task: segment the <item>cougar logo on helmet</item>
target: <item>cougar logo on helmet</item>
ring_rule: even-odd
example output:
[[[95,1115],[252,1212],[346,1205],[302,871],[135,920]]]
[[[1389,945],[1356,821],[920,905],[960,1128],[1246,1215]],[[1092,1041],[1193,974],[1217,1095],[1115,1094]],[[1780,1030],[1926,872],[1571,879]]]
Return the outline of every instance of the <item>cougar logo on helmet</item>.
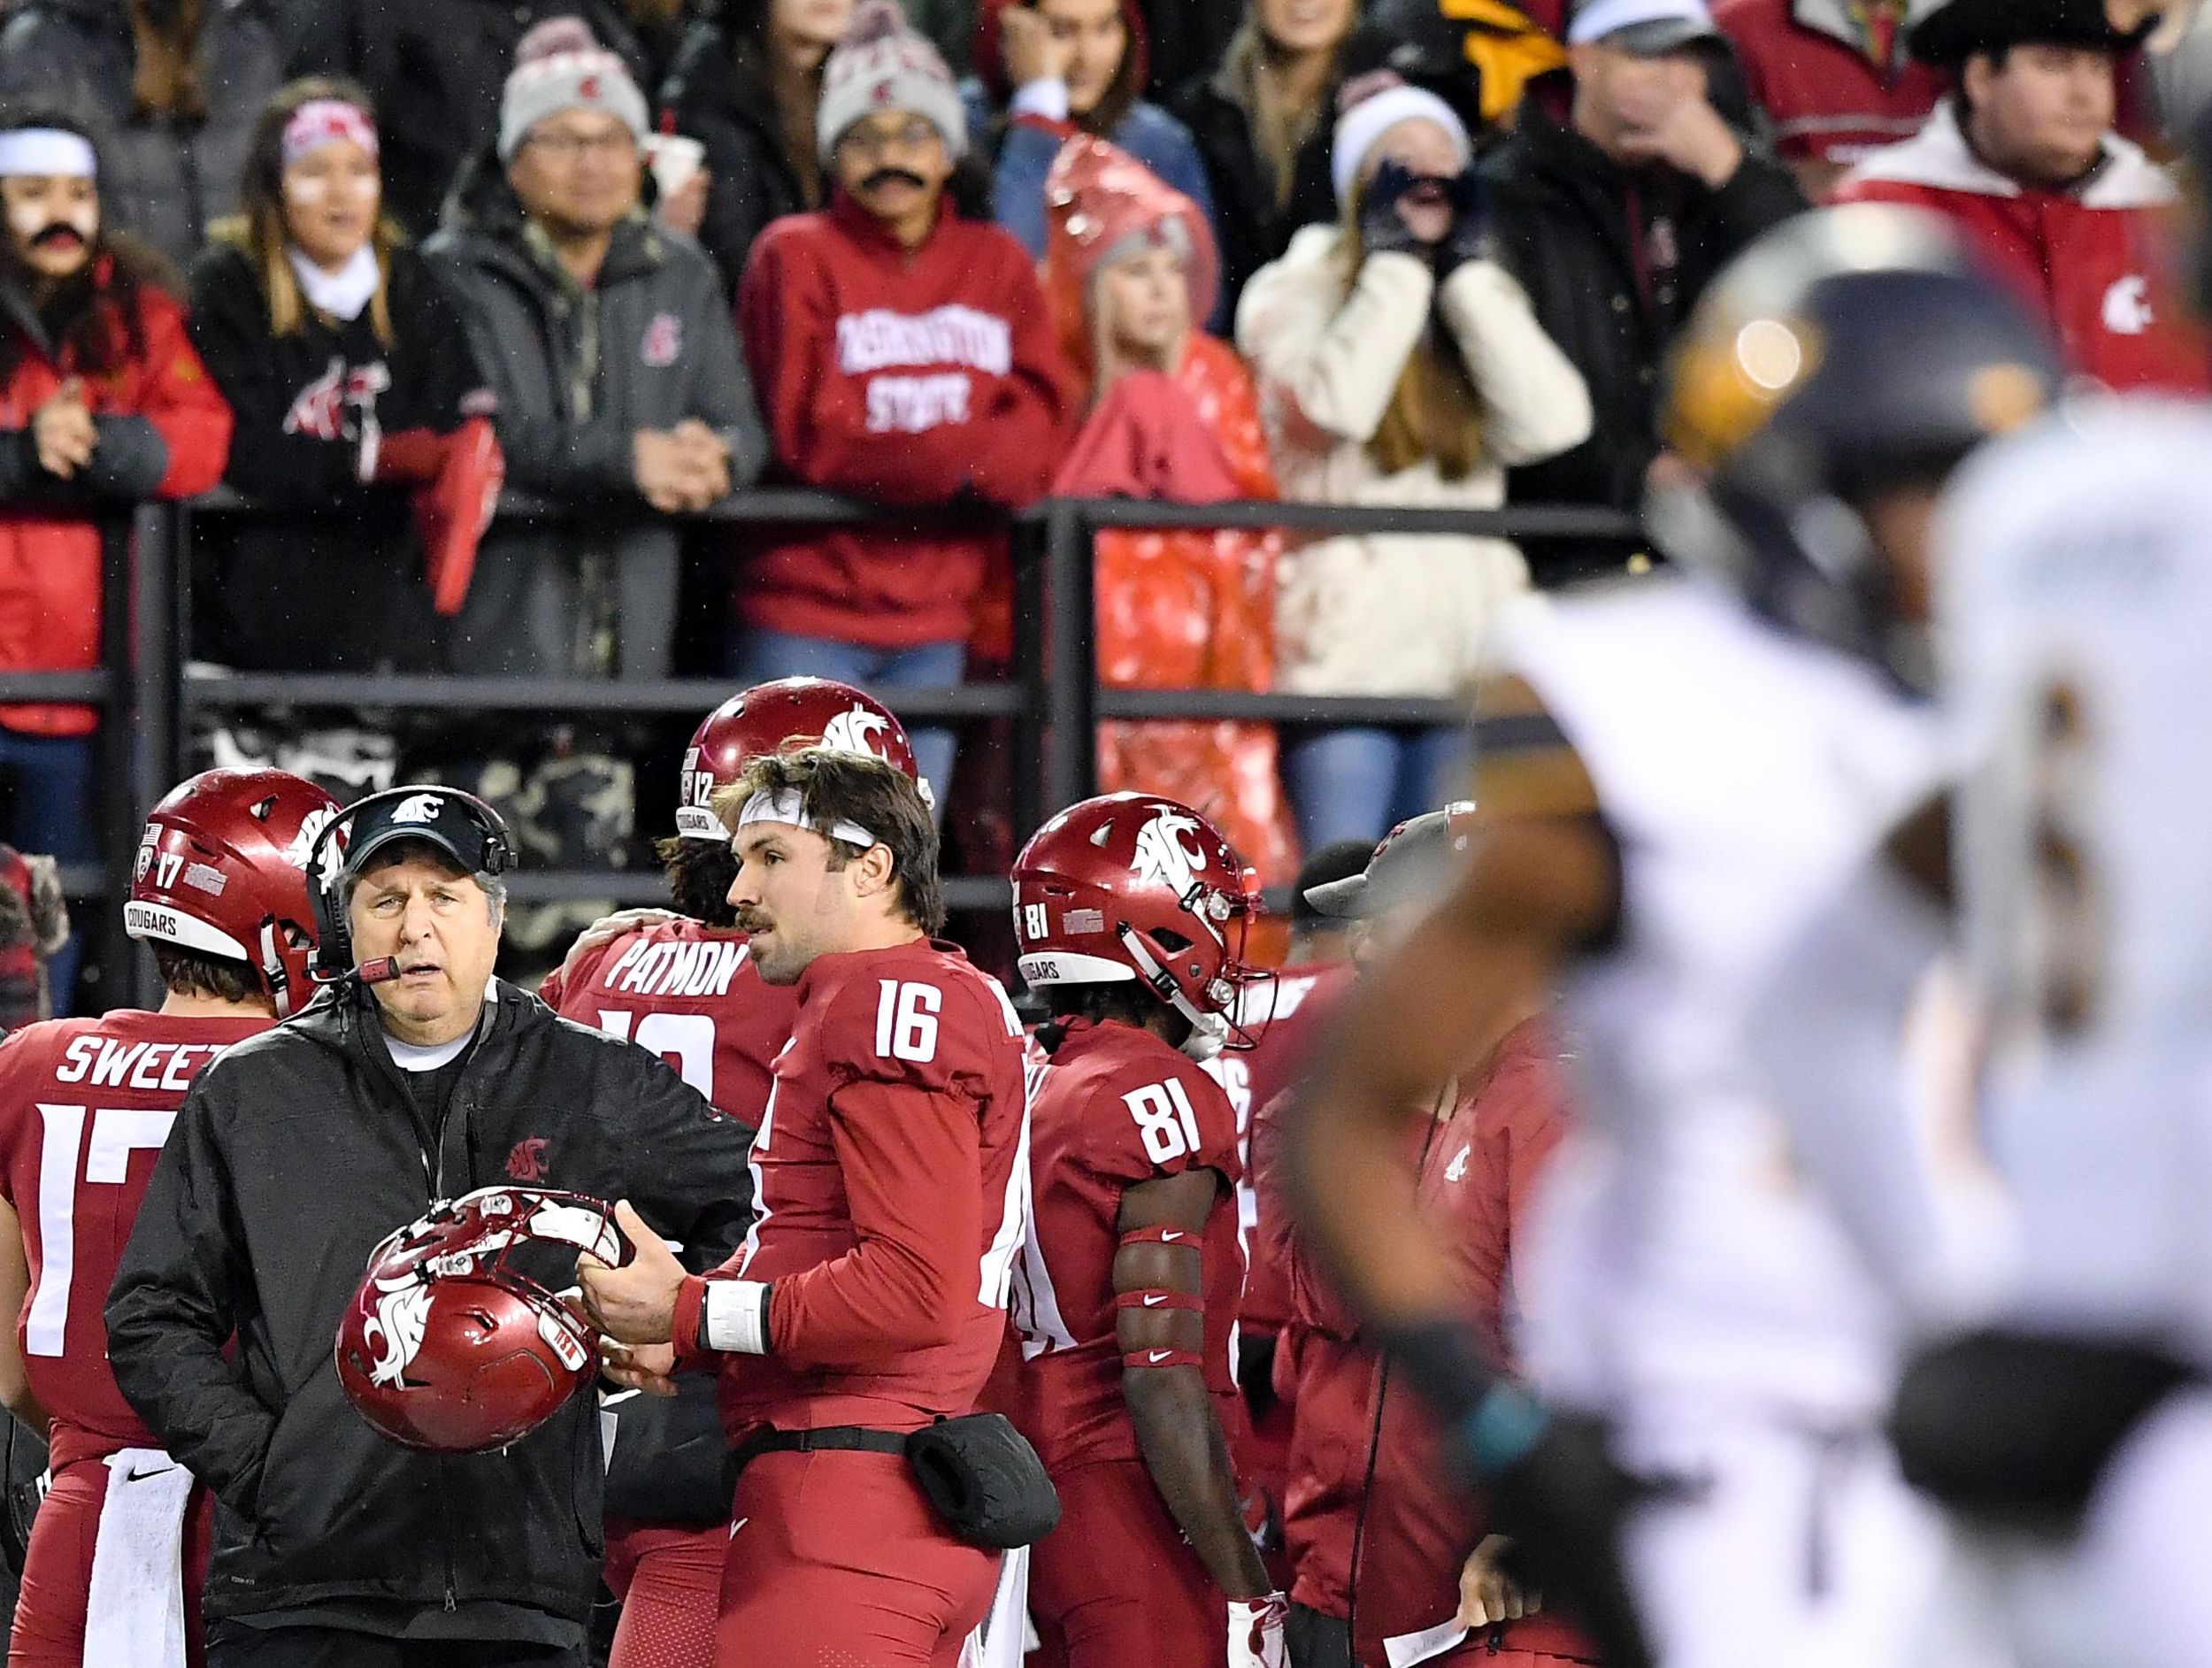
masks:
[[[325,830],[342,813],[335,807],[317,807],[308,811],[296,834],[283,851],[284,860],[304,872],[316,844]],[[310,883],[334,883],[342,869],[343,855],[336,840],[325,846],[317,874],[309,876]]]
[[[888,733],[888,724],[882,716],[856,704],[832,717],[824,726],[820,742],[826,749],[882,757],[886,749],[873,738]]]
[[[440,796],[434,794],[426,793],[413,796],[400,803],[391,813],[389,822],[393,824],[430,824],[437,821],[440,812]]]
[[[1194,839],[1202,824],[1197,818],[1187,812],[1162,806],[1137,835],[1131,870],[1139,879],[1161,884],[1180,897],[1199,885],[1198,872],[1208,866],[1203,849]]]
[[[398,1386],[422,1345],[432,1301],[431,1288],[411,1275],[377,1282],[379,1296],[375,1314],[364,1326],[363,1338],[378,1350],[371,1372],[371,1382],[381,1386]]]

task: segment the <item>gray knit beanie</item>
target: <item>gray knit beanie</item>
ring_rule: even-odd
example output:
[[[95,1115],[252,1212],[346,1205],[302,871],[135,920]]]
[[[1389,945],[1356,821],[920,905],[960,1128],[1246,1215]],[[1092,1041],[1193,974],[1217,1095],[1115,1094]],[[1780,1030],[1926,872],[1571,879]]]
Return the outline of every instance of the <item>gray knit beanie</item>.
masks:
[[[641,143],[649,129],[646,101],[618,55],[600,46],[588,27],[579,19],[565,17],[547,19],[526,33],[517,46],[516,65],[504,83],[497,150],[503,163],[510,161],[538,122],[568,109],[599,110],[621,120]]]
[[[842,41],[826,63],[818,110],[818,142],[821,157],[827,160],[845,131],[862,118],[884,111],[910,111],[925,118],[939,129],[949,155],[956,159],[965,151],[968,137],[964,111],[954,78],[933,42],[908,27],[895,0],[862,0]]]

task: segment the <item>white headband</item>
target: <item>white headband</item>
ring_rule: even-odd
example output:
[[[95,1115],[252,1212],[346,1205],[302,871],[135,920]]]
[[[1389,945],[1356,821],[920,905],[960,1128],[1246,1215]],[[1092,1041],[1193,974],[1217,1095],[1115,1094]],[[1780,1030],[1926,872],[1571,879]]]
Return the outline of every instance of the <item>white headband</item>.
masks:
[[[1444,129],[1452,138],[1463,167],[1471,158],[1471,145],[1463,119],[1440,96],[1410,85],[1396,85],[1360,101],[1340,118],[1334,129],[1331,163],[1333,183],[1340,207],[1348,207],[1358,174],[1373,146],[1388,129],[1406,120],[1426,119]]]
[[[882,842],[872,834],[849,820],[838,819],[826,826],[807,815],[799,789],[787,788],[779,792],[757,791],[747,800],[738,818],[739,829],[756,823],[776,823],[805,829],[865,849]]]
[[[0,134],[0,177],[54,176],[92,179],[96,177],[96,156],[90,142],[81,135],[64,129],[26,127]]]

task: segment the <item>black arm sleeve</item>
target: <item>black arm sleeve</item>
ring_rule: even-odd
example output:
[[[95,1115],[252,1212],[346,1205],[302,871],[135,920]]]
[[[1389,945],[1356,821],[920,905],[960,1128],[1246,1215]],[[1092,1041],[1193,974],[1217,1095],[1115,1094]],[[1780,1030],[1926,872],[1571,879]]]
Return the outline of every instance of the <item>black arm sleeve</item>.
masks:
[[[682,1261],[696,1272],[718,1266],[742,1243],[752,1219],[750,1156],[754,1130],[719,1111],[657,1057],[638,1052],[623,1122],[626,1165],[625,1194],[650,1225],[683,1243]]]
[[[396,262],[394,282],[395,329],[401,339],[394,371],[405,397],[396,402],[387,431],[424,427],[448,434],[471,416],[491,415],[495,403],[457,300],[439,272],[418,258]]]
[[[111,1364],[126,1399],[173,1455],[241,1513],[251,1517],[275,1417],[248,1387],[240,1368],[224,1357],[242,1293],[249,1281],[217,1129],[219,1062],[191,1089],[160,1157],[104,1309]]]

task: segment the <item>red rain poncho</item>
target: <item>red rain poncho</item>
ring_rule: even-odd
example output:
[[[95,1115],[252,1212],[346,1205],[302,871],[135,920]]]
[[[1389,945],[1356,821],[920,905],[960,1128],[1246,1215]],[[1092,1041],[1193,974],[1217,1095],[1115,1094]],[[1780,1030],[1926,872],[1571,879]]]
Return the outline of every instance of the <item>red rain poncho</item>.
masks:
[[[1104,687],[1266,689],[1272,684],[1274,583],[1279,534],[1110,531],[1099,534],[1094,564],[1098,678]],[[1233,351],[1194,327],[1174,372],[1128,372],[1101,395],[1054,488],[1062,496],[1130,496],[1193,503],[1279,496],[1249,374]],[[1188,250],[1194,322],[1210,314],[1219,267],[1210,230],[1197,207],[1110,142],[1079,135],[1060,152],[1048,186],[1048,241],[1044,282],[1071,358],[1087,377],[1096,374],[1088,308],[1095,274],[1106,256],[1179,219]],[[1233,721],[1110,721],[1100,726],[1098,771],[1102,790],[1132,789],[1172,796],[1204,811],[1270,885],[1292,880],[1299,856],[1279,777],[1273,726]]]

